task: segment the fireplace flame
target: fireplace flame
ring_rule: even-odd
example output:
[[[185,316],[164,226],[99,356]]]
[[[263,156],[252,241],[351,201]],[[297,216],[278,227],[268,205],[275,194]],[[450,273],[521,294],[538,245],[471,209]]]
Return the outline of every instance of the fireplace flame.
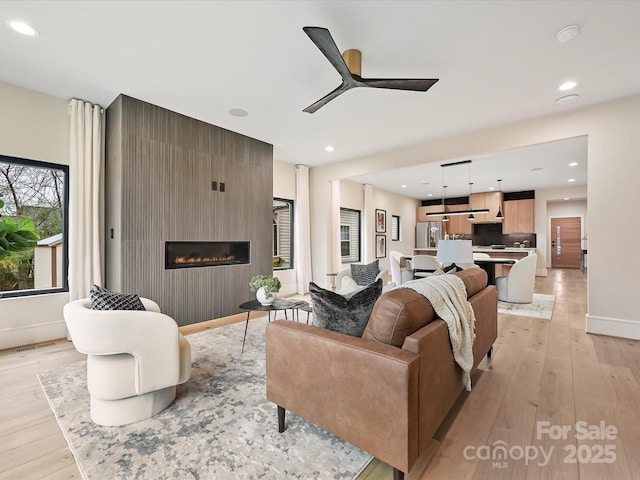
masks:
[[[228,256],[208,257],[196,257],[176,256],[174,264],[197,264],[206,263],[229,262],[235,260],[235,255],[226,255]]]

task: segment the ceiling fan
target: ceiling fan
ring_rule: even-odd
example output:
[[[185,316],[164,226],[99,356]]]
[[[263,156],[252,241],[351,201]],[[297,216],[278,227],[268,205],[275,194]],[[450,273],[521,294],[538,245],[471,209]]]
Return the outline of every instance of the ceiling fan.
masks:
[[[313,113],[326,104],[341,94],[353,88],[360,87],[368,87],[417,91],[426,91],[438,81],[438,79],[374,79],[361,77],[361,52],[357,50],[348,50],[341,54],[328,29],[321,27],[305,26],[303,30],[326,57],[342,77],[342,84],[334,90],[303,110],[308,113]]]

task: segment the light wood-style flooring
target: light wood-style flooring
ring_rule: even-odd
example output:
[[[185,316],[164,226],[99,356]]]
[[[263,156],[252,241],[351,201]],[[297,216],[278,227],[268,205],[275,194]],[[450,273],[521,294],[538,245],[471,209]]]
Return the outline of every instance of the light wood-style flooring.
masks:
[[[428,450],[406,478],[410,480],[431,479],[560,479],[640,479],[640,342],[584,333],[586,306],[586,275],[579,270],[551,269],[548,277],[536,278],[536,292],[555,294],[556,300],[552,320],[504,315],[499,316],[499,333],[492,360],[484,360],[473,378],[473,392],[463,393],[436,435]],[[36,377],[35,372],[85,359],[65,339],[47,345],[0,351],[0,479],[64,479],[81,478]],[[391,480],[391,468],[375,460],[360,476],[359,480]],[[181,328],[187,334],[244,320],[245,314]],[[576,422],[585,422],[593,436],[609,435],[609,439],[575,440]],[[561,426],[569,426],[566,438],[554,439],[539,428],[546,424],[554,434]],[[483,454],[499,452],[498,445],[507,450],[506,458],[485,460]],[[518,456],[525,451],[539,456],[527,462]],[[548,463],[540,467],[543,450],[549,457]]]

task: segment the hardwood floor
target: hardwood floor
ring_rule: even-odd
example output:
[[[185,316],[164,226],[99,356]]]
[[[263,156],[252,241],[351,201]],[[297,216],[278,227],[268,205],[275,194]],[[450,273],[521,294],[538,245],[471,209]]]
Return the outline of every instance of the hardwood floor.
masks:
[[[499,334],[491,361],[484,360],[473,378],[473,392],[463,393],[415,468],[405,477],[409,480],[457,479],[640,479],[640,341],[584,334],[586,307],[586,275],[579,270],[551,269],[548,277],[536,278],[536,292],[556,295],[552,321],[508,315],[499,316]],[[40,387],[35,372],[84,359],[69,342],[62,340],[18,352],[14,349],[0,352],[0,472],[0,479],[62,479],[81,478],[75,463]],[[375,460],[360,476],[359,480],[391,480],[391,468]],[[609,430],[610,439],[576,439],[576,421],[594,425],[592,435],[601,434],[601,421]],[[243,314],[180,329],[186,334],[244,320]],[[483,454],[497,452],[500,444],[507,449],[503,459],[485,460]],[[570,426],[565,439],[552,437],[561,426]],[[528,461],[518,456],[525,451],[539,456]]]

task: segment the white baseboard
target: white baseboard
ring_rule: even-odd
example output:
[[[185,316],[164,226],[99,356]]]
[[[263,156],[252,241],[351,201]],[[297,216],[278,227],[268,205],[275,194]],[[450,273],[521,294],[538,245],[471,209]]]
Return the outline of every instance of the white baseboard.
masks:
[[[640,322],[627,320],[593,316],[587,314],[586,319],[586,332],[589,333],[607,335],[617,337],[640,340]]]
[[[0,330],[0,350],[38,343],[66,337],[67,333],[66,325],[64,321],[54,321],[50,322],[17,327],[7,328]]]
[[[548,275],[548,271],[547,268],[536,269],[536,276],[545,277],[549,276]]]

